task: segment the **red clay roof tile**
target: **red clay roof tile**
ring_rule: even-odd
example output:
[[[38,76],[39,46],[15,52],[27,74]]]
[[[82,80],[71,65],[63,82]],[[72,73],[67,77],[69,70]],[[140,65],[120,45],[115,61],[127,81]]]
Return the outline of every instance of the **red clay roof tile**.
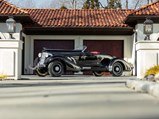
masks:
[[[136,10],[132,13],[130,15],[136,16],[147,15],[159,15],[159,1],[155,2],[152,3],[142,7]]]
[[[14,5],[7,2],[3,0],[0,0],[0,15],[28,15],[27,11],[26,11],[15,6]]]
[[[83,10],[75,9],[64,9],[66,10],[60,9],[23,9],[26,11],[30,14],[31,18],[41,26],[44,27],[128,27],[128,25],[123,23],[123,20],[133,11],[131,10],[124,10],[118,9],[120,10],[108,9],[104,9],[106,10],[101,9],[95,10],[97,9],[86,9],[88,10],[81,9]]]

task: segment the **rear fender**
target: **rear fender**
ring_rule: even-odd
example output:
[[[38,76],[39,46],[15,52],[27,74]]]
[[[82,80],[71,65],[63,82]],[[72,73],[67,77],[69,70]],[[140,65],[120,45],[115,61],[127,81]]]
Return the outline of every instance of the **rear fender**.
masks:
[[[108,69],[110,72],[113,70],[113,64],[116,62],[122,63],[120,64],[123,66],[123,70],[126,71],[130,71],[132,69],[129,63],[128,63],[124,60],[117,58],[115,58],[111,60],[109,64]]]

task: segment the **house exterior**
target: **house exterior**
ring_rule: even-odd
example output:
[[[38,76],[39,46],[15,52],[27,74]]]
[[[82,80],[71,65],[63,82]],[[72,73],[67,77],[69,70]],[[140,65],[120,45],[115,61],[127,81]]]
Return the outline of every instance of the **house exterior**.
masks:
[[[132,46],[133,40],[132,41],[133,28],[128,26],[128,25],[121,22],[126,18],[124,17],[132,11],[130,10],[75,10],[45,9],[25,9],[31,16],[34,21],[38,21],[39,26],[31,27],[25,27],[24,32],[25,36],[25,44],[26,42],[25,49],[25,58],[25,68],[27,68],[24,73],[30,73],[27,67],[33,60],[42,49],[42,47],[55,48],[74,49],[82,47],[84,45],[88,46],[88,50],[93,51],[97,50],[98,51],[106,53],[130,60],[132,56],[131,55]],[[28,48],[31,51],[27,51]]]
[[[2,32],[4,36],[8,37],[7,30],[5,24],[6,19],[10,16],[13,16],[17,23],[16,26],[16,33],[13,35],[23,41],[22,60],[22,67],[21,74],[30,74],[34,73],[27,67],[31,64],[33,64],[33,60],[42,49],[43,47],[52,48],[56,48],[73,49],[80,48],[84,45],[88,46],[88,51],[95,51],[95,50],[122,58],[131,63],[135,64],[135,42],[142,40],[144,40],[145,35],[143,33],[143,24],[146,18],[150,18],[154,23],[154,33],[159,33],[159,2],[155,2],[143,7],[136,10],[112,9],[90,9],[86,10],[82,9],[64,9],[66,10],[58,9],[27,9],[19,8],[3,0],[0,0],[0,32]]]

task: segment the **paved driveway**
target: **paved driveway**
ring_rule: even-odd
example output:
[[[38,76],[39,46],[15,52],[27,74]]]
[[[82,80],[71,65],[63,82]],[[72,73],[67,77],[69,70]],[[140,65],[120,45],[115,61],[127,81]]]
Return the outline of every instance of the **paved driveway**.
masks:
[[[58,80],[51,80],[45,79],[37,80],[36,81],[37,77],[31,80],[9,81],[4,81],[0,82],[0,118],[3,119],[159,119],[159,114],[158,112],[159,108],[159,103],[157,99],[147,94],[137,93],[125,87],[125,82],[129,77],[120,78],[106,77],[101,77],[97,78],[92,76],[88,77],[82,76],[73,76],[65,77],[67,76],[59,78]]]

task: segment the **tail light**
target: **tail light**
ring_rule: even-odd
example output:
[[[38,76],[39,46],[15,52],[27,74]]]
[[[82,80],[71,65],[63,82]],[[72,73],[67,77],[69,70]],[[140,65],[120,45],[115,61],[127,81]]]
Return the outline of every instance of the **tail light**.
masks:
[[[101,53],[97,51],[93,51],[92,50],[91,54],[97,55]]]

